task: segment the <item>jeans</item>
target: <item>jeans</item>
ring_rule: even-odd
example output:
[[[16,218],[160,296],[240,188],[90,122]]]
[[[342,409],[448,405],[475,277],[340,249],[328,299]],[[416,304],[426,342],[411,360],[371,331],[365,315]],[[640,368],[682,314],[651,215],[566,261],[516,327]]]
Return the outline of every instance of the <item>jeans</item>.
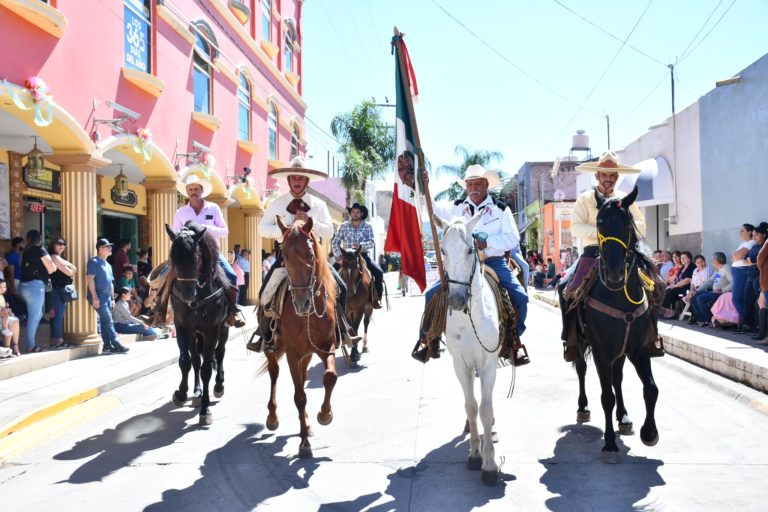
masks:
[[[733,267],[732,270],[733,281],[732,288],[732,301],[739,315],[741,324],[745,322],[747,317],[746,305],[744,301],[744,297],[747,275],[747,270],[743,267]]]
[[[97,294],[100,303],[97,312],[100,324],[100,332],[105,349],[113,347],[117,342],[117,334],[114,325],[111,312],[112,302],[111,294],[107,293],[105,294]]]
[[[329,266],[331,272],[338,287],[337,304],[341,306],[343,312],[345,308],[347,289],[345,284],[338,272],[333,266]],[[281,267],[283,261],[282,254],[280,254],[268,271],[263,280],[259,293],[260,298],[266,285],[270,279],[274,270]]]
[[[36,333],[43,315],[43,309],[45,301],[45,291],[46,285],[41,281],[36,279],[34,280],[20,283],[19,291],[27,306],[27,319],[26,332],[28,349],[31,350],[36,346]]]
[[[223,269],[226,275],[232,286],[236,286],[237,280],[237,276],[228,261],[220,251],[218,254],[218,263],[219,267]]]
[[[383,300],[383,272],[379,265],[371,259],[367,253],[361,253],[374,279],[374,285],[379,297]]]
[[[239,291],[239,298],[238,302],[240,305],[247,306],[247,293],[250,283],[250,272],[243,272],[244,278],[244,284],[238,287]]]
[[[720,294],[710,291],[705,291],[701,292],[698,292],[692,297],[691,304],[696,319],[701,322],[711,322],[712,316],[711,308],[720,296]]]
[[[759,322],[757,316],[757,299],[759,295],[759,271],[754,265],[746,270],[746,278],[743,299],[745,307],[745,315],[741,323],[751,326],[757,326]]]
[[[142,324],[135,324],[115,323],[114,326],[116,332],[122,334],[137,334],[145,336],[159,335],[159,332]]]
[[[498,276],[500,281],[500,285],[508,292],[512,303],[518,311],[518,335],[521,336],[526,329],[525,322],[527,315],[528,296],[524,288],[512,273],[503,257],[492,257],[485,260],[485,264],[494,270]],[[441,285],[441,281],[438,280],[426,289],[425,294],[425,302],[428,304]]]
[[[63,338],[63,320],[67,307],[67,303],[62,301],[59,289],[54,288],[51,294],[51,298],[55,312],[55,315],[50,324],[51,332],[50,337],[54,339],[59,339]]]
[[[527,287],[529,282],[530,268],[527,262],[520,251],[519,247],[517,247],[511,251],[511,257],[520,268],[523,274],[524,279],[523,281]]]

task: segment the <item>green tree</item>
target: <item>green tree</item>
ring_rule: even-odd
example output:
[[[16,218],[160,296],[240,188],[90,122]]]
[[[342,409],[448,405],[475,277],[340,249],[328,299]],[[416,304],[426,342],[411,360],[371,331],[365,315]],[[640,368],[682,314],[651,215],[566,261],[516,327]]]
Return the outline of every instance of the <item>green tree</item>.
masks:
[[[461,163],[454,165],[442,165],[437,168],[437,174],[446,174],[454,176],[459,180],[463,178],[467,167],[474,164],[478,164],[488,168],[491,163],[499,161],[503,159],[502,153],[498,151],[478,150],[471,150],[461,145],[457,145],[454,151],[455,155],[461,159]],[[442,191],[435,195],[435,200],[453,200],[465,197],[465,189],[457,182],[453,182],[448,189]]]
[[[363,192],[368,180],[385,174],[394,160],[396,144],[394,130],[381,119],[380,111],[372,101],[366,100],[354,107],[352,111],[335,116],[330,124],[332,133],[340,143],[339,153],[343,158],[341,182],[346,191],[347,207],[353,202],[364,202]]]

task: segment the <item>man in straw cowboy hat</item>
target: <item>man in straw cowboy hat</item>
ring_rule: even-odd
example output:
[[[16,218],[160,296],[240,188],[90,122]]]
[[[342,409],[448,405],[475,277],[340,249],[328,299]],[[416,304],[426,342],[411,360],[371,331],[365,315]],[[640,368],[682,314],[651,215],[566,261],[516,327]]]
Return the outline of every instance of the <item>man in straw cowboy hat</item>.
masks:
[[[563,329],[562,336],[564,348],[564,357],[567,362],[571,362],[579,358],[577,338],[573,333],[569,334],[574,324],[573,312],[568,312],[571,302],[565,295],[573,296],[578,288],[583,284],[586,277],[596,265],[599,249],[596,223],[598,210],[595,194],[595,189],[605,198],[620,198],[624,196],[614,189],[621,174],[640,174],[639,169],[620,164],[615,153],[607,150],[595,161],[587,162],[576,167],[577,172],[594,173],[597,185],[581,194],[574,205],[571,217],[571,232],[573,237],[581,239],[584,245],[581,256],[573,267],[569,270],[565,279],[558,287],[558,291],[563,319]],[[632,203],[629,208],[639,237],[645,237],[645,218],[637,203]],[[652,355],[655,355],[652,344]]]
[[[516,367],[530,362],[524,347],[518,340],[525,330],[528,299],[525,289],[515,277],[507,264],[505,253],[517,249],[519,245],[520,237],[510,209],[502,201],[496,201],[488,193],[488,189],[499,183],[500,179],[498,173],[484,169],[481,165],[473,164],[466,169],[464,180],[459,183],[466,188],[466,199],[454,202],[438,203],[433,204],[433,212],[441,217],[448,219],[458,217],[468,220],[478,213],[482,213],[482,220],[477,224],[476,231],[473,235],[478,249],[484,252],[484,264],[493,269],[499,278],[499,284],[508,294],[518,314],[516,332],[506,338],[511,344],[505,344],[500,354],[501,358],[512,358]],[[431,358],[439,357],[439,338],[427,341],[425,332],[421,328],[418,342],[412,352],[412,357],[424,363]],[[438,280],[425,291],[425,298],[427,304],[437,292],[442,283]],[[428,187],[429,179],[427,172],[422,172],[424,187]]]
[[[307,168],[302,157],[294,157],[287,168],[279,168],[268,171],[268,175],[274,179],[287,179],[289,192],[275,198],[269,205],[260,223],[261,236],[278,240],[282,239],[282,233],[277,223],[276,216],[281,215],[289,226],[297,221],[307,221],[311,217],[313,221],[312,232],[326,239],[333,237],[334,229],[328,208],[325,202],[306,192],[310,181],[320,181],[328,177],[325,173]],[[340,291],[337,297],[337,319],[341,334],[349,344],[361,340],[346,323],[345,314],[346,286],[336,270],[330,267]],[[273,352],[277,349],[266,318],[260,317],[259,329],[254,334],[259,334],[260,338],[247,344],[248,349],[257,352]],[[277,284],[285,278],[287,274],[283,266],[282,254],[278,254],[274,263],[265,276],[259,294],[261,311],[265,304],[261,301],[265,289],[275,290]]]
[[[373,302],[373,308],[380,309],[383,295],[383,270],[371,259],[370,254],[375,246],[374,234],[371,226],[366,220],[368,216],[368,211],[367,207],[356,202],[352,206],[347,208],[350,218],[341,225],[333,240],[332,249],[337,262],[341,261],[341,252],[342,246],[347,249],[354,249],[361,248],[361,253],[374,279],[376,295]]]
[[[218,245],[218,239],[227,236],[229,231],[220,208],[216,203],[205,201],[205,197],[209,195],[213,188],[211,182],[196,175],[191,175],[177,181],[177,189],[181,194],[189,199],[188,203],[177,210],[173,224],[173,231],[177,233],[182,229],[187,222],[192,221],[206,228],[206,232],[210,234]],[[224,271],[230,283],[227,296],[228,300],[229,313],[226,322],[229,326],[243,327],[246,323],[238,317],[239,311],[237,307],[237,276],[220,250],[218,256],[218,264]],[[160,298],[153,312],[152,325],[162,325],[165,320],[170,288],[169,284],[173,281],[172,268],[158,294]]]

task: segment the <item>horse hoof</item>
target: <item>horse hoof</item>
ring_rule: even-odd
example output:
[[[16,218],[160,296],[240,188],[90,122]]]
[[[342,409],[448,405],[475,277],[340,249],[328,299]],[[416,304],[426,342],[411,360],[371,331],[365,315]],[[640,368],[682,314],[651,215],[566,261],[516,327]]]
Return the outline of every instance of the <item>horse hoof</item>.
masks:
[[[221,398],[224,394],[224,388],[222,385],[220,389],[216,387],[214,389],[213,394],[215,398]]]
[[[329,412],[327,416],[323,416],[322,412],[319,412],[317,416],[317,420],[319,424],[324,426],[328,425],[332,422],[333,418],[333,413],[331,412],[333,411]]]
[[[213,422],[213,416],[210,412],[206,414],[201,414],[199,418],[199,424],[202,425],[211,425]]]
[[[482,480],[485,485],[494,486],[498,484],[500,479],[498,470],[482,470]]]
[[[268,430],[273,431],[277,430],[277,429],[279,425],[279,421],[280,420],[276,419],[272,422],[268,419],[266,423],[266,426]]]
[[[577,411],[577,422],[579,423],[590,422],[591,420],[591,415],[590,411]]]
[[[492,443],[498,443],[498,436],[497,432],[493,431],[491,435]]]
[[[630,422],[628,423],[619,423],[618,428],[619,433],[622,435],[634,435],[633,424],[634,423]]]
[[[196,396],[192,398],[191,403],[192,407],[200,407],[201,405],[201,397],[198,397]]]
[[[654,446],[658,443],[659,439],[659,435],[658,431],[655,431],[652,436],[648,434],[645,428],[641,428],[641,439],[643,443],[647,446]]]
[[[313,458],[313,454],[312,451],[311,446],[300,446],[298,456],[302,459],[309,459]]]
[[[172,396],[172,400],[174,405],[178,407],[184,405],[187,399],[186,395],[182,394],[177,391],[175,391]]]
[[[603,451],[601,455],[602,462],[608,464],[618,464],[620,461],[620,456],[619,452],[615,452]]]
[[[482,457],[478,456],[474,457],[469,455],[467,462],[467,470],[477,471],[481,469],[482,465]]]

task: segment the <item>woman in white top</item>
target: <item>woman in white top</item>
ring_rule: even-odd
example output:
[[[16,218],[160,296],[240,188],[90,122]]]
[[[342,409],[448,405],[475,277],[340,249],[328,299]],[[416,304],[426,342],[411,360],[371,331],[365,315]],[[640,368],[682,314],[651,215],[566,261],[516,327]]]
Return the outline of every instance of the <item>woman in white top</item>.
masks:
[[[711,274],[711,269],[707,266],[706,261],[703,255],[695,255],[694,262],[696,267],[693,273],[690,290],[694,291],[705,282],[708,280]]]
[[[739,236],[742,241],[732,255],[733,262],[732,267],[733,278],[732,297],[733,303],[740,317],[740,330],[748,329],[750,326],[744,325],[747,315],[746,305],[744,299],[744,295],[747,273],[747,267],[755,264],[745,259],[750,250],[756,243],[753,239],[754,226],[745,222],[740,229]]]

